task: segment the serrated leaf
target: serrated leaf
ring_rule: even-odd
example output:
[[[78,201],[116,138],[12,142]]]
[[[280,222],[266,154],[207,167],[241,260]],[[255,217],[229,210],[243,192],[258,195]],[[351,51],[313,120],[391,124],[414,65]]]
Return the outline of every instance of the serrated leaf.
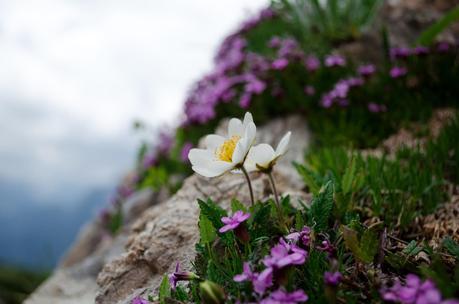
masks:
[[[295,215],[295,229],[298,231],[300,231],[305,225],[303,214],[299,211],[297,211],[297,213]]]
[[[357,257],[359,258],[360,254],[360,249],[357,231],[353,230],[346,226],[342,226],[342,230],[344,242],[346,247]]]
[[[365,262],[370,263],[373,261],[375,255],[376,255],[378,248],[378,244],[379,242],[378,237],[376,233],[369,229],[365,230],[360,241],[360,255],[361,259]]]
[[[206,216],[208,220],[210,220],[212,224],[217,230],[221,228],[223,225],[222,221],[221,223],[221,218],[227,215],[226,211],[214,203],[212,200],[208,199],[207,202],[198,199],[198,203],[200,207],[201,213],[202,215]]]
[[[160,304],[165,304],[166,302],[166,298],[169,298],[171,295],[171,287],[169,281],[169,279],[167,275],[164,275],[161,283],[159,289],[159,296]]]
[[[317,183],[312,174],[310,170],[309,170],[304,166],[297,163],[293,163],[296,169],[303,179],[303,180],[307,186],[308,186],[310,191],[315,195],[317,195],[320,189],[320,187]]]
[[[408,256],[414,256],[416,255],[424,249],[420,246],[417,246],[417,242],[413,240],[404,248],[402,252]]]
[[[443,241],[443,245],[448,251],[448,252],[456,257],[456,259],[459,259],[459,244],[456,242],[450,237],[446,237]]]
[[[260,208],[254,209],[253,213],[252,225],[251,223],[252,228],[250,231],[252,239],[256,239],[263,236],[267,235],[270,228],[271,223],[270,219],[271,211],[271,204],[266,203],[257,205],[255,206]]]
[[[245,214],[247,211],[247,207],[239,201],[238,200],[233,198],[231,202],[231,208],[233,213],[239,210],[243,211]]]
[[[314,230],[318,232],[323,231],[328,227],[328,222],[330,218],[332,212],[333,206],[333,199],[334,187],[332,181],[328,181],[326,185],[322,187],[318,195],[313,198],[310,210],[311,219],[312,223],[308,223],[312,226],[314,226]]]
[[[200,217],[199,222],[199,226],[201,242],[204,243],[210,243],[214,241],[216,239],[217,235],[214,227],[211,222],[205,215],[201,214]]]
[[[363,262],[369,263],[373,261],[378,249],[378,238],[376,234],[372,231],[368,229],[364,231],[360,240],[359,240],[357,231],[354,230],[346,226],[342,226],[343,237],[346,247],[353,253],[355,257]]]
[[[341,184],[342,190],[344,194],[350,193],[352,189],[353,182],[355,178],[357,169],[357,164],[356,157],[351,157],[350,161],[347,167],[343,176]]]

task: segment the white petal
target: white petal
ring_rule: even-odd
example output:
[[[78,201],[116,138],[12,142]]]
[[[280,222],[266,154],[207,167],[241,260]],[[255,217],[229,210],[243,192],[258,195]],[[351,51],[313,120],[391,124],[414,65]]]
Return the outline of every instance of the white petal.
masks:
[[[220,161],[211,161],[207,167],[195,166],[192,167],[193,170],[199,174],[206,177],[216,177],[221,175],[225,173],[233,168],[233,164],[228,162]]]
[[[248,147],[248,142],[246,137],[242,137],[237,143],[235,148],[233,152],[232,159],[232,163],[236,165],[241,164],[247,154],[248,150],[247,145]]]
[[[242,137],[243,135],[244,130],[242,122],[239,119],[235,118],[231,118],[228,125],[228,137],[237,136],[238,136]]]
[[[225,138],[219,135],[212,134],[205,137],[205,144],[207,148],[213,151],[214,151],[224,143],[225,139]]]
[[[210,162],[214,159],[214,154],[209,150],[205,149],[201,149],[193,148],[195,149],[191,149],[188,155],[188,157],[192,165],[195,166],[203,167],[207,167]]]
[[[244,138],[245,136],[248,140],[249,146],[246,148],[248,149],[254,142],[256,134],[256,127],[254,123],[253,122],[249,122],[246,127],[245,129]]]
[[[251,122],[253,123],[253,118],[251,113],[250,112],[246,112],[243,120],[243,124],[244,128]]]
[[[247,156],[247,163],[249,167],[253,165],[250,164],[255,164],[259,166],[267,168],[272,160],[275,158],[275,154],[274,150],[270,145],[266,144],[258,144],[260,145],[253,146],[250,150]]]
[[[288,151],[287,150],[291,135],[291,133],[290,131],[286,133],[280,141],[276,149],[276,156],[279,156],[284,154]]]

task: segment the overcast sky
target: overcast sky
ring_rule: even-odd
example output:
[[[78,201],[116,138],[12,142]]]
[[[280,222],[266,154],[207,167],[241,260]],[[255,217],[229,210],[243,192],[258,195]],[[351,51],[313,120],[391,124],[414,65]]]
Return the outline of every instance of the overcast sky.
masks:
[[[267,4],[267,0],[129,0],[82,0],[78,1],[64,0],[0,0],[0,183],[5,180],[23,185],[25,189],[45,201],[54,201],[53,197],[69,191],[84,192],[99,187],[114,187],[116,182],[132,165],[139,138],[134,137],[131,126],[134,119],[141,119],[155,126],[171,121],[178,116],[187,90],[194,81],[211,68],[211,61],[218,43],[248,14]]]

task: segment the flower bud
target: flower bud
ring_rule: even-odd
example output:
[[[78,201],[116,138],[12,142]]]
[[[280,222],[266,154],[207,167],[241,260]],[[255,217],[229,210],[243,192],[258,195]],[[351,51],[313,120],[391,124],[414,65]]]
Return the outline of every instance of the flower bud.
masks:
[[[213,282],[207,280],[205,281],[200,283],[200,287],[201,297],[202,303],[207,304],[223,304],[225,301],[225,295],[224,291],[221,286]]]

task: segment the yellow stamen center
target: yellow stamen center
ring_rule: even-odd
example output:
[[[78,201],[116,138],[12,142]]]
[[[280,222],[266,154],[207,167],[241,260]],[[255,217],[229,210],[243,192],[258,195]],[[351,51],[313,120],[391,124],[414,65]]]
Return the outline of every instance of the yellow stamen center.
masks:
[[[233,136],[229,139],[225,141],[224,142],[216,151],[216,155],[219,160],[228,162],[232,162],[232,156],[238,141],[239,141],[240,137],[241,136],[234,135],[236,136]]]

